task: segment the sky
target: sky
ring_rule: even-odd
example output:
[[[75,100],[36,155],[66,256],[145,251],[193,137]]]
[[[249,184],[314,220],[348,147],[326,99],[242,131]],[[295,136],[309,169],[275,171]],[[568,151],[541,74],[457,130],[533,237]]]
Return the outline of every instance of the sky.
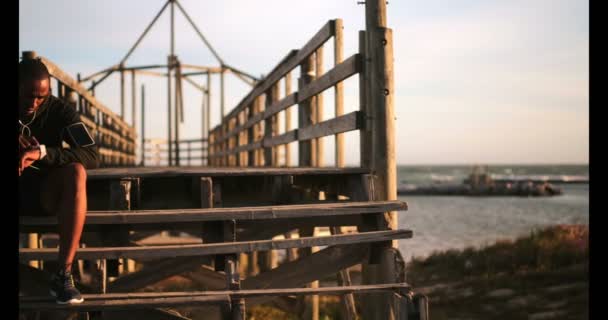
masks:
[[[569,0],[488,0],[418,1],[390,0],[387,9],[388,28],[393,29],[397,164],[496,164],[589,163],[589,5],[587,1]],[[258,77],[268,73],[290,50],[302,47],[328,20],[342,18],[344,25],[344,58],[356,54],[358,46],[358,30],[363,30],[365,23],[364,7],[355,0],[259,1],[236,0],[216,1],[178,0],[225,62]],[[126,54],[164,4],[166,0],[85,0],[19,0],[19,51],[32,50],[54,62],[75,78],[77,73],[86,76],[118,63]],[[128,66],[166,63],[170,48],[169,31],[170,17],[167,9],[127,62]],[[137,83],[146,85],[146,138],[166,138],[166,80],[154,77],[139,77]],[[176,53],[182,63],[217,66],[217,62],[184,17],[175,9]],[[185,120],[180,129],[182,138],[201,137],[201,93],[184,83]],[[96,89],[96,97],[116,113],[120,110],[119,76],[112,75]],[[229,74],[226,78],[226,108],[233,109],[248,91],[248,86]],[[359,109],[357,75],[345,81],[345,113]],[[346,134],[346,165],[359,165],[358,132]],[[326,119],[333,117],[333,89],[324,93]],[[219,120],[219,101],[217,93],[212,103],[211,125],[215,126]],[[333,139],[325,138],[326,163],[333,164]],[[333,60],[333,44],[325,46],[325,70],[331,69]],[[131,97],[127,94],[127,111],[131,108]],[[218,89],[219,81],[215,78],[211,85]],[[129,111],[125,120],[132,121]]]

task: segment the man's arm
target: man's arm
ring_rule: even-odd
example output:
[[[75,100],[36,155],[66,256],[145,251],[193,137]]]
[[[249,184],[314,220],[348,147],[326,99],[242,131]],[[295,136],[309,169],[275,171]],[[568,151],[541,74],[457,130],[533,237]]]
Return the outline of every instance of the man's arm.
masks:
[[[47,166],[52,167],[62,166],[70,163],[79,162],[87,169],[93,169],[99,167],[99,156],[96,144],[94,145],[85,147],[77,145],[64,130],[62,137],[70,146],[70,148],[57,147],[41,146],[41,157],[38,161]],[[70,106],[63,104],[59,110],[60,114],[60,118],[63,128],[75,123],[80,122],[79,116],[75,109]]]

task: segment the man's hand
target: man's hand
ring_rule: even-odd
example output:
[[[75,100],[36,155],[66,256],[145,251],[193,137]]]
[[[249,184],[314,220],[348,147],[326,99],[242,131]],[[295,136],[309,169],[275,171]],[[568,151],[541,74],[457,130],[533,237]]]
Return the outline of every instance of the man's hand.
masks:
[[[37,148],[39,145],[39,143],[35,137],[28,137],[21,135],[19,135],[19,145],[20,157],[23,152],[33,148]]]
[[[40,150],[38,149],[32,149],[27,151],[21,156],[19,170],[19,177],[23,171],[23,170],[32,165],[32,163],[40,159]]]
[[[19,163],[19,167],[18,171],[20,176],[24,169],[30,166],[35,161],[39,160],[41,155],[38,141],[33,137],[27,137],[20,135],[19,138],[19,144],[20,148],[19,157],[20,155]]]

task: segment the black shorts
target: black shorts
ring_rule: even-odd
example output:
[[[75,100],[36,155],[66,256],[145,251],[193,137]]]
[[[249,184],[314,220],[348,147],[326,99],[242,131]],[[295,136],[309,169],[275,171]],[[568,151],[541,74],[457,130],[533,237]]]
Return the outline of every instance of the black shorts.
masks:
[[[18,210],[20,216],[47,216],[52,214],[43,208],[41,199],[42,191],[42,187],[48,176],[47,172],[37,171],[32,168],[26,168],[19,178],[19,197]]]

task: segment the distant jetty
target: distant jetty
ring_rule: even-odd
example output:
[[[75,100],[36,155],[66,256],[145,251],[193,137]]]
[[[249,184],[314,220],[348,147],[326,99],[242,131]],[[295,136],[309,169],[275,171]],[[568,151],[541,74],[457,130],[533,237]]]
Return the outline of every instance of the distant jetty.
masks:
[[[542,177],[536,179],[507,177],[503,178],[492,178],[485,167],[475,166],[469,177],[460,184],[447,184],[441,183],[421,186],[408,184],[399,184],[398,189],[398,195],[443,195],[466,196],[532,196],[536,197],[541,196],[553,196],[562,194],[562,189],[552,184],[567,181],[566,183],[588,183],[588,179],[581,178],[574,180],[542,179]]]

